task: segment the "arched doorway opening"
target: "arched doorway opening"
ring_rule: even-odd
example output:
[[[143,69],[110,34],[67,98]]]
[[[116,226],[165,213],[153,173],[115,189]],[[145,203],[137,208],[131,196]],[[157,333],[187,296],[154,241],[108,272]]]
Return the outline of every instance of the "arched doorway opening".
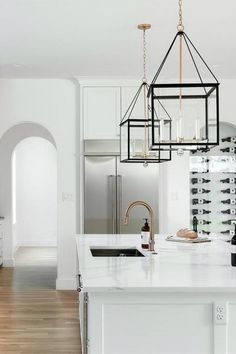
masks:
[[[38,137],[29,137],[18,143],[13,152],[12,157],[12,210],[14,259],[17,270],[17,274],[23,270],[28,276],[28,283],[31,284],[36,281],[47,287],[51,287],[56,282],[57,244],[57,163],[56,150],[53,144],[44,138]],[[39,280],[36,270],[32,278],[28,275],[32,274],[32,266],[35,270],[39,267],[44,268],[44,272],[41,272]]]
[[[3,136],[0,141],[0,158],[2,166],[2,172],[0,178],[0,215],[4,216],[3,260],[3,266],[8,267],[15,267],[15,262],[14,255],[16,248],[16,243],[17,237],[21,236],[20,242],[30,241],[32,246],[39,238],[38,232],[43,232],[43,228],[37,227],[38,224],[35,220],[40,209],[37,205],[36,208],[30,208],[30,202],[33,207],[33,199],[37,204],[40,194],[40,181],[33,194],[34,185],[35,181],[33,179],[38,167],[36,161],[32,161],[34,150],[38,150],[39,156],[43,157],[43,153],[42,149],[47,149],[43,152],[51,151],[51,158],[54,153],[54,166],[52,168],[57,170],[56,165],[56,145],[53,137],[49,131],[44,127],[38,124],[29,122],[25,122],[11,127]],[[44,235],[44,241],[41,233],[41,241],[38,241],[38,247],[41,242],[50,242],[55,245],[57,238],[57,215],[57,210],[54,210],[54,226],[53,237],[49,240],[49,235]],[[57,186],[53,185],[54,193],[54,206],[57,206]],[[30,214],[26,220],[26,212],[34,213],[34,224],[29,222]],[[25,214],[18,226],[16,222],[18,207],[18,221],[21,213]],[[32,170],[28,160],[22,165],[22,158],[31,158]],[[28,193],[27,190],[27,185],[23,183],[26,182],[27,178],[31,178],[31,188],[28,184]],[[19,202],[23,198],[24,207],[20,211]],[[41,161],[41,165],[50,164],[49,160],[46,162]],[[18,182],[14,173],[18,171],[19,178]],[[45,173],[41,175],[41,182],[48,173]],[[35,228],[35,235],[30,236],[30,232]],[[44,217],[44,221],[46,220],[45,212],[41,214],[40,218]],[[48,205],[48,210],[52,210],[52,206]],[[33,150],[31,144],[36,144]],[[41,195],[41,204],[43,200],[43,195]],[[28,200],[26,197],[26,191],[28,194]],[[22,240],[25,236],[28,240]],[[19,184],[16,190],[16,183]],[[18,187],[22,188],[21,192]],[[17,197],[17,189],[19,193]],[[48,215],[48,223],[50,216]]]
[[[56,203],[57,197],[57,163],[55,147],[45,139],[37,137],[31,137],[23,140],[17,145],[13,152],[12,159],[12,196],[13,242],[15,247],[57,247],[57,207]]]

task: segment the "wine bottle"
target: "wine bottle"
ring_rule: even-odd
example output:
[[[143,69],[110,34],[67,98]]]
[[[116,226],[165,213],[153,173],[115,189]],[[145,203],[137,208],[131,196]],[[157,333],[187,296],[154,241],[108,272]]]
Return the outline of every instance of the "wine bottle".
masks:
[[[198,224],[201,225],[206,225],[211,224],[211,221],[203,220],[198,220]]]
[[[201,184],[202,183],[207,183],[211,181],[209,179],[201,178],[192,178],[191,181],[192,184],[197,184],[197,183]]]
[[[226,174],[226,173],[229,174],[234,174],[235,176],[236,172],[228,171],[221,171],[221,173]],[[230,155],[231,159],[231,162],[236,162],[236,158],[231,156]]]
[[[202,230],[200,231],[203,233],[209,235],[210,233],[210,231]]]
[[[219,233],[226,235],[232,235],[233,237],[234,233],[234,230],[224,230],[226,231],[222,231]]]
[[[232,194],[236,194],[236,189],[234,188],[228,188],[224,190],[221,190],[222,193]]]
[[[235,184],[236,182],[236,178],[230,178],[232,177],[220,180],[220,182],[225,183]]]
[[[211,191],[203,188],[192,188],[191,190],[192,194],[201,194],[208,193]]]
[[[210,148],[206,147],[205,148],[201,148],[198,150],[205,153],[210,151]]]
[[[228,137],[220,139],[223,141],[221,142],[227,142],[236,143],[236,137]]]
[[[236,148],[234,147],[229,147],[225,148],[219,150],[223,152],[236,153]]]
[[[223,210],[220,212],[224,214],[228,214],[235,215],[236,214],[236,210],[234,209],[228,209],[227,210]]]
[[[222,221],[222,225],[223,224],[231,225],[236,224],[236,219],[232,219],[230,220]]]
[[[230,232],[230,230],[224,230],[226,231],[222,231],[219,233],[224,234],[229,234]]]
[[[208,204],[212,202],[209,200],[204,199],[200,199],[194,198],[196,199],[192,199],[192,203],[193,205],[200,204]]]
[[[193,231],[197,233],[198,231],[198,220],[196,216],[194,216],[193,219],[192,223],[193,225]]]
[[[207,163],[211,160],[209,159],[207,159],[203,157],[202,156],[200,161],[198,161],[202,164]]]
[[[220,201],[224,204],[228,204],[235,205],[236,203],[236,199],[229,199],[225,200]]]
[[[193,209],[192,212],[193,215],[198,215],[209,214],[212,212],[204,209]]]
[[[234,234],[231,240],[231,264],[232,266],[236,266],[236,224],[235,227]]]

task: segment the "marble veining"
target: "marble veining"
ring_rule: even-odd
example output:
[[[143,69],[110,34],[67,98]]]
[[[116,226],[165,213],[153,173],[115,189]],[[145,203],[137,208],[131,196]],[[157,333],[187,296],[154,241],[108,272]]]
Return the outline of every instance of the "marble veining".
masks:
[[[166,235],[155,235],[155,249],[158,254],[154,255],[140,248],[140,235],[85,235],[81,234],[76,236],[76,240],[78,256],[79,271],[82,275],[83,287],[85,291],[127,291],[131,292],[136,291],[185,291],[199,291],[203,292],[207,291],[230,292],[236,291],[236,267],[231,267],[230,262],[230,244],[220,240],[214,240],[208,243],[188,244],[169,242],[165,240]],[[144,257],[93,257],[90,251],[91,246],[102,247],[136,247],[147,256]]]

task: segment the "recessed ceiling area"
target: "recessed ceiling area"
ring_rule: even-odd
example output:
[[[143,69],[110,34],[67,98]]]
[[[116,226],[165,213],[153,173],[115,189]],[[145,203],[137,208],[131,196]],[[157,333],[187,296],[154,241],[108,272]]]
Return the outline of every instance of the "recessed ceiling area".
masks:
[[[142,72],[142,35],[137,29],[137,23],[152,23],[152,29],[147,33],[148,51],[148,73],[151,78],[157,69],[176,32],[176,28],[178,20],[178,0],[37,0],[0,0],[0,78],[35,78],[84,76],[89,77],[139,77]],[[236,66],[235,62],[236,52],[236,28],[235,24],[236,8],[236,0],[229,0],[225,2],[213,0],[183,0],[183,20],[186,32],[197,47],[218,78],[236,78]]]

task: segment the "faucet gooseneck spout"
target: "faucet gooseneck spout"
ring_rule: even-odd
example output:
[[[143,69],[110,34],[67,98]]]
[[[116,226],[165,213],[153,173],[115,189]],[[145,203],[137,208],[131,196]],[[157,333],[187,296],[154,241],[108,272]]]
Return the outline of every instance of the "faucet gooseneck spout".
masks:
[[[145,203],[147,202],[139,201],[133,201],[128,207],[125,213],[124,220],[124,224],[126,225],[128,224],[130,212],[133,207],[138,206],[143,206],[147,209],[149,213],[150,223],[150,231],[149,246],[149,250],[153,252],[155,252],[154,246],[155,244],[154,238],[153,221],[153,211],[149,204]]]

